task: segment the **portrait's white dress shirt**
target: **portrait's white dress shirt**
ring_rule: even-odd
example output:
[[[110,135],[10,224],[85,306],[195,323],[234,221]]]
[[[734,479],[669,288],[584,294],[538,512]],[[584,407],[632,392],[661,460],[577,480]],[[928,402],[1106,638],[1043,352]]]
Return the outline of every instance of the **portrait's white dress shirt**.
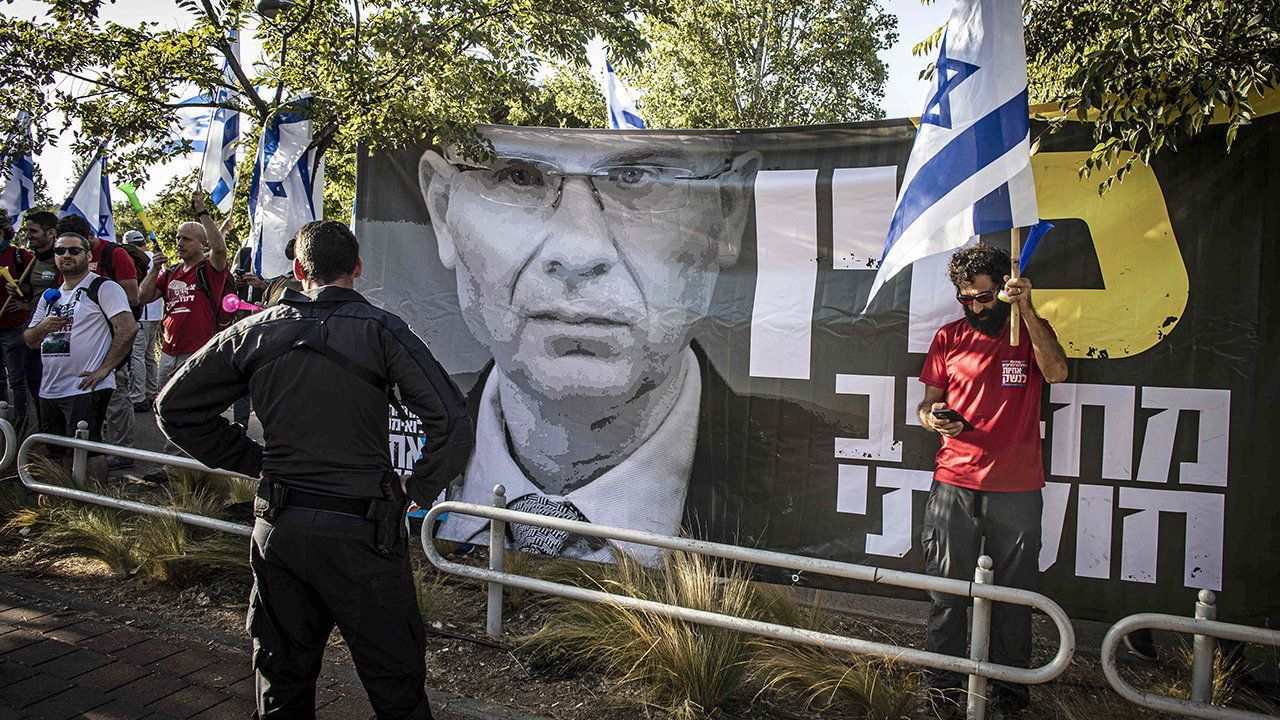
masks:
[[[464,477],[463,490],[457,500],[491,506],[494,485],[504,484],[509,504],[528,494],[571,503],[589,522],[673,536],[679,532],[695,450],[702,381],[696,356],[688,347],[683,352],[683,384],[676,402],[657,430],[625,460],[591,482],[562,496],[546,494],[530,481],[510,454],[498,391],[504,376],[496,366],[492,369],[483,391],[478,417],[475,448]],[[447,540],[487,543],[488,519],[450,513],[437,536]],[[613,561],[613,551],[608,545],[594,549],[578,541],[566,546],[562,556],[601,562]],[[651,546],[610,542],[644,564],[655,564],[662,552]]]

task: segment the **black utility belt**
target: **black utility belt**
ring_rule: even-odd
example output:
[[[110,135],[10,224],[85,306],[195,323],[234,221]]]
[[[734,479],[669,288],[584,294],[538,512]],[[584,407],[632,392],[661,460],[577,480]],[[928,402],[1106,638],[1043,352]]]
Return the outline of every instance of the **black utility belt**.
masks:
[[[284,487],[283,492],[283,501],[278,504],[272,501],[273,509],[296,508],[317,510],[345,514],[370,519],[371,498],[350,498],[314,493],[292,488]],[[271,502],[271,495],[266,482],[262,482],[259,488],[259,496]],[[281,485],[276,483],[277,489]]]

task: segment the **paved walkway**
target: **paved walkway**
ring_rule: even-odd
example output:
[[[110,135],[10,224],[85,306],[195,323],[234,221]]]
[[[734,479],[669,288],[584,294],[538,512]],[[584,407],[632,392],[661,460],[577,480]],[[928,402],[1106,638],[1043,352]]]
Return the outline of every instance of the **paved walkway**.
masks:
[[[92,601],[60,597],[57,592],[24,580],[0,576],[0,717],[16,720],[68,720],[72,718],[115,720],[186,718],[212,719],[250,717],[253,710],[253,685],[247,640],[219,636],[206,630],[167,622]],[[351,665],[327,661],[318,686],[316,718],[342,720],[372,717],[371,708]],[[431,693],[436,720],[520,717],[511,711],[470,700]]]

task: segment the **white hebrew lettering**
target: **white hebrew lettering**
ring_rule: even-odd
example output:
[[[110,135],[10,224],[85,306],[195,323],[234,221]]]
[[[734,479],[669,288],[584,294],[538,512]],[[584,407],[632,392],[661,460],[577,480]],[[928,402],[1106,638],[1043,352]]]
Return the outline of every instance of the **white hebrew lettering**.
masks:
[[[892,376],[836,374],[836,393],[841,394],[867,395],[868,399],[868,438],[834,437],[835,457],[840,458],[890,461],[900,463],[902,455],[902,443],[894,439],[894,404],[896,379]]]
[[[833,219],[833,270],[874,270],[879,267],[896,200],[898,167],[889,166],[835,169],[832,180]]]
[[[1042,492],[1043,498],[1042,527],[1042,544],[1039,560],[1039,568],[1043,573],[1057,561],[1064,526],[1067,507],[1070,495],[1071,485],[1067,483],[1047,482]]]
[[[1181,411],[1197,411],[1199,415],[1196,462],[1180,462],[1179,484],[1225,487],[1228,481],[1227,474],[1229,434],[1230,391],[1209,389],[1146,387],[1142,393],[1143,408],[1163,408],[1161,412],[1148,419],[1136,478],[1143,482],[1168,483],[1176,426]]]
[[[1121,567],[1121,579],[1155,584],[1159,541],[1159,514],[1163,513],[1185,513],[1184,585],[1189,588],[1220,590],[1222,581],[1224,520],[1224,495],[1216,493],[1130,488],[1120,488],[1119,493],[1119,507],[1141,510],[1124,518],[1123,527]]]
[[[817,273],[816,170],[763,171],[758,173],[755,185],[758,269],[751,323],[749,374],[754,377],[810,379],[811,332]]]
[[[1053,413],[1053,434],[1051,458],[1051,474],[1061,477],[1079,477],[1083,405],[1104,407],[1104,421],[1102,431],[1102,477],[1106,479],[1131,480],[1135,388],[1131,386],[1060,383],[1051,386],[1050,399],[1051,403],[1067,405]]]
[[[850,465],[840,464],[838,468],[838,477],[836,507],[836,512],[865,515],[866,511],[868,488],[868,467],[860,465]]]
[[[904,409],[904,421],[907,426],[919,426],[921,425],[917,409],[924,398],[925,390],[925,385],[919,381],[918,377],[908,377],[906,380],[906,406]]]
[[[932,472],[891,468],[876,468],[876,487],[895,488],[882,497],[882,534],[866,534],[865,553],[893,557],[902,557],[910,551],[913,544],[913,500],[915,492],[928,492],[932,482]]]
[[[1110,578],[1111,562],[1114,487],[1082,484],[1078,486],[1075,576],[1105,579]]]

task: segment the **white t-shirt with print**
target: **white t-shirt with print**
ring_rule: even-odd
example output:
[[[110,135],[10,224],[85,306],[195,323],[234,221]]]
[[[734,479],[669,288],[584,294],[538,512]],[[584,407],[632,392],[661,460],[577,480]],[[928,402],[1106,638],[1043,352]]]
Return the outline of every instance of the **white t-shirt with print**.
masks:
[[[78,387],[82,373],[99,369],[109,350],[113,335],[109,318],[130,310],[125,292],[117,282],[107,280],[100,285],[98,292],[99,307],[87,295],[89,284],[99,276],[90,272],[74,287],[61,286],[59,300],[51,306],[41,296],[28,327],[35,327],[50,314],[69,316],[72,320],[60,330],[49,334],[42,341],[40,349],[43,366],[40,391],[41,397],[52,399],[68,397],[89,392]],[[97,390],[116,388],[113,372],[92,389]]]

